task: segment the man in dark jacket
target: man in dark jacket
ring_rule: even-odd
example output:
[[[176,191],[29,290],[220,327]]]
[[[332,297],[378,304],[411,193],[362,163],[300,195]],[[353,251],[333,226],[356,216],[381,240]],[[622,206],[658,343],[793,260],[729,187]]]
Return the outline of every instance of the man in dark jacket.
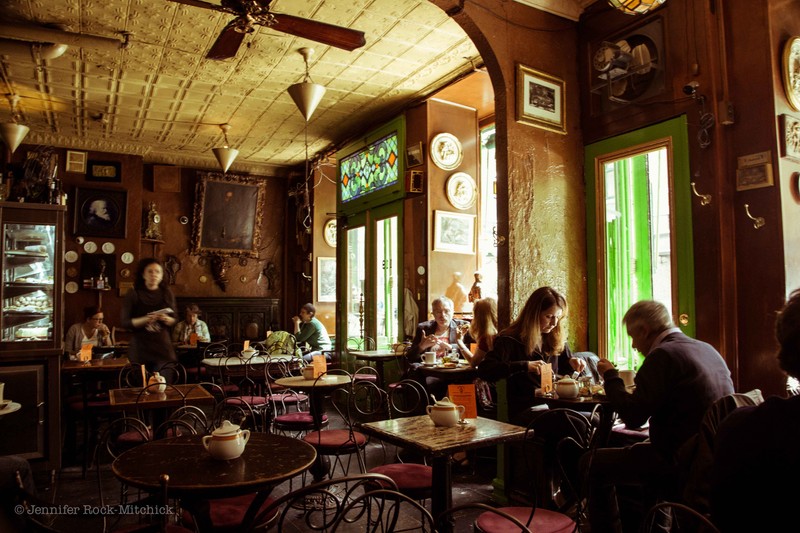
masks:
[[[623,448],[603,448],[583,457],[584,468],[591,468],[588,474],[590,483],[589,512],[592,533],[622,532],[615,492],[615,485],[641,485],[647,494],[669,497],[679,490],[676,473],[675,454],[680,446],[697,432],[708,408],[717,400],[734,392],[729,370],[720,354],[709,344],[689,338],[674,326],[666,306],[656,301],[640,301],[632,306],[622,318],[634,348],[644,355],[644,360],[635,377],[635,389],[630,393],[612,363],[606,359],[599,360],[598,370],[605,380],[605,390],[610,404],[628,426],[637,427],[650,420],[650,441]]]

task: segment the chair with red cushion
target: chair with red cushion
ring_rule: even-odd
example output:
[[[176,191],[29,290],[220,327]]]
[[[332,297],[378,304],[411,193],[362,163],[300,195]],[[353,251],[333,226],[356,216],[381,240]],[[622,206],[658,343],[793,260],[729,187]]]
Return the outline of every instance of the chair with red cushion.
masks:
[[[340,429],[325,429],[308,432],[303,440],[314,446],[319,455],[333,457],[328,474],[332,478],[338,466],[344,475],[350,471],[351,461],[354,455],[362,473],[366,472],[366,460],[364,452],[368,440],[364,434],[355,430],[355,424],[361,420],[361,416],[370,416],[370,410],[377,412],[384,407],[383,391],[370,381],[354,382],[350,374],[340,369],[333,369],[318,377],[317,381],[324,380],[327,375],[344,375],[350,378],[349,385],[333,389],[330,393],[330,400],[336,414],[344,427]]]

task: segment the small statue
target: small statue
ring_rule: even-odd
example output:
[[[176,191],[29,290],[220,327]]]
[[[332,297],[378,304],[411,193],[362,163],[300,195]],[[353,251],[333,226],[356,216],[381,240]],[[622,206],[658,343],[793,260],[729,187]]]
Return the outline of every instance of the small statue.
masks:
[[[149,202],[149,210],[147,214],[147,225],[144,238],[156,240],[161,240],[162,236],[160,228],[160,216],[158,213],[154,202]]]
[[[468,297],[470,303],[474,303],[482,298],[482,275],[480,271],[474,271],[474,278],[475,280],[470,290]]]
[[[467,292],[464,286],[460,282],[462,274],[461,272],[453,272],[453,281],[444,294],[453,301],[455,312],[463,312],[463,306],[467,301]]]

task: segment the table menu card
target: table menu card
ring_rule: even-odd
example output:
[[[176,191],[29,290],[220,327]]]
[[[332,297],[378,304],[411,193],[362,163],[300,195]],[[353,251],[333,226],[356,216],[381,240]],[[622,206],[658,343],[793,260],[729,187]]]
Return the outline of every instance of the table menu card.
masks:
[[[455,405],[463,405],[465,409],[464,414],[464,418],[478,418],[477,410],[476,391],[474,384],[450,384],[448,387],[448,397]]]

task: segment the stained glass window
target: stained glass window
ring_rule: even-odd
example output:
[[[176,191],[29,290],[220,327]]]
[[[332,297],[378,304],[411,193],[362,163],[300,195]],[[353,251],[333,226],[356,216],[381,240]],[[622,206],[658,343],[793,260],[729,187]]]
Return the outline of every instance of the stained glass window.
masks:
[[[362,149],[340,160],[340,187],[342,204],[397,183],[399,177],[398,138],[397,131],[392,133],[374,142]]]

